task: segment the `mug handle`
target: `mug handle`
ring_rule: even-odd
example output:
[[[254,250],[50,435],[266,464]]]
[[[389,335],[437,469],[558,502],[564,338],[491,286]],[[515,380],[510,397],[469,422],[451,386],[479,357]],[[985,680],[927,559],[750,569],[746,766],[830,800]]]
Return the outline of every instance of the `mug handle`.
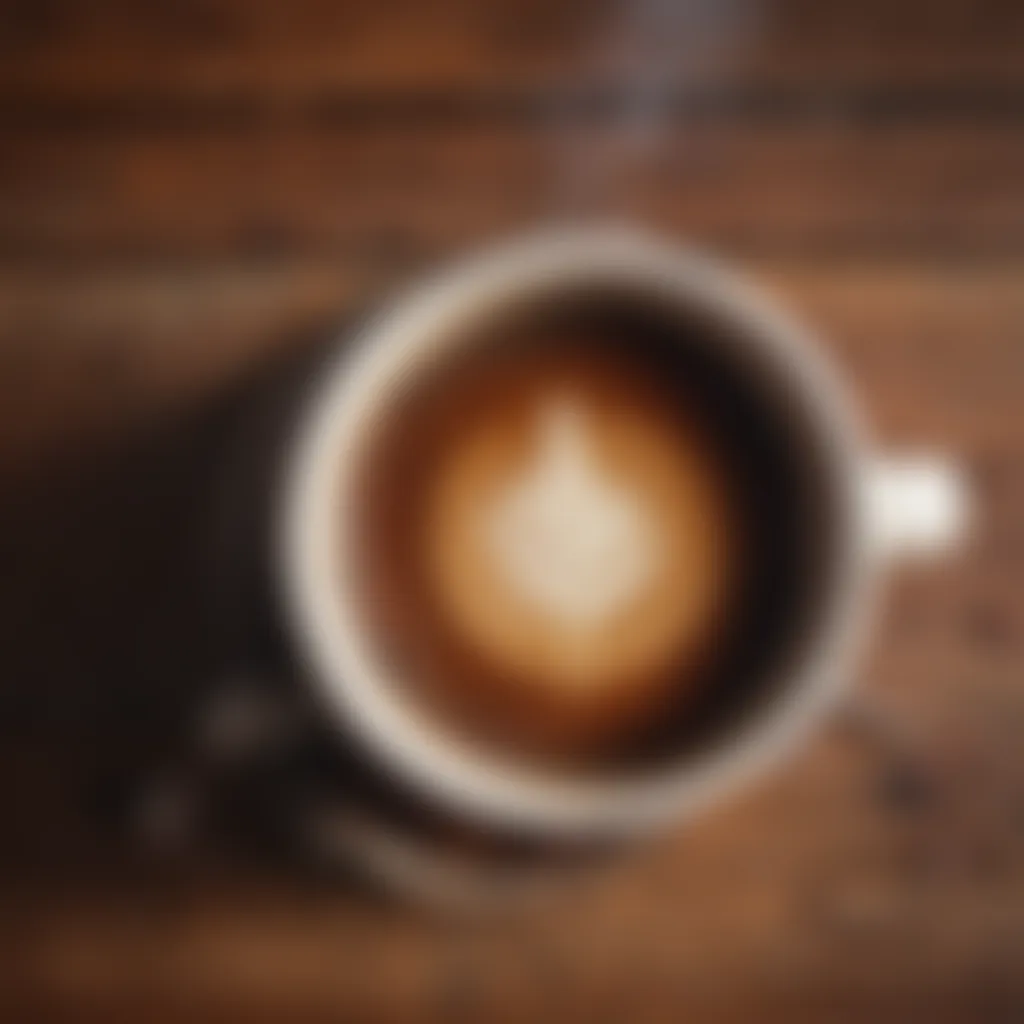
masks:
[[[942,455],[924,452],[913,452],[875,458],[868,466],[864,478],[871,543],[877,554],[886,559],[924,559],[954,550],[965,541],[970,528],[971,508],[969,490],[964,472],[954,461]]]

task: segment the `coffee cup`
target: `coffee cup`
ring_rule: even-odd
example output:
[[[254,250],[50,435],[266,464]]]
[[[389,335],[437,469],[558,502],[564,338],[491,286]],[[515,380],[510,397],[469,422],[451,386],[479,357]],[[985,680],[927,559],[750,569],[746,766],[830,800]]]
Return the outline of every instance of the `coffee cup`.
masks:
[[[690,817],[764,771],[806,740],[845,696],[871,624],[885,570],[901,558],[929,556],[951,547],[965,535],[968,509],[961,474],[950,460],[934,454],[881,455],[872,448],[858,406],[817,338],[761,290],[707,256],[627,228],[605,226],[549,231],[486,249],[435,275],[365,323],[316,382],[295,418],[273,502],[272,584],[292,648],[321,710],[342,743],[424,806],[473,826],[555,841],[623,839]],[[453,727],[416,697],[416,662],[395,664],[386,633],[368,619],[365,571],[356,568],[365,552],[366,465],[401,402],[448,360],[463,356],[483,325],[501,325],[539,304],[587,303],[612,294],[636,308],[697,327],[680,332],[679,344],[719,362],[761,418],[752,436],[777,431],[788,472],[756,477],[758,493],[771,496],[777,520],[803,544],[802,531],[815,540],[771,582],[779,594],[802,593],[800,608],[769,600],[758,607],[778,606],[761,633],[785,633],[785,642],[765,646],[740,697],[704,731],[666,730],[652,756],[609,761],[596,768],[518,753]],[[529,580],[567,615],[590,616],[612,600],[559,578],[562,567],[542,565]],[[568,495],[574,457],[580,467],[578,422],[557,412],[549,418],[548,474]],[[619,537],[608,499],[595,520],[593,499],[583,497],[578,515],[590,525],[611,523],[606,536]],[[656,692],[669,720],[674,690]],[[628,570],[606,572],[628,591]],[[552,547],[557,564],[571,538]],[[574,358],[588,360],[586,344],[574,346]],[[799,506],[802,518],[787,526],[784,518]],[[788,496],[799,480],[800,500]],[[701,515],[714,515],[710,498]]]

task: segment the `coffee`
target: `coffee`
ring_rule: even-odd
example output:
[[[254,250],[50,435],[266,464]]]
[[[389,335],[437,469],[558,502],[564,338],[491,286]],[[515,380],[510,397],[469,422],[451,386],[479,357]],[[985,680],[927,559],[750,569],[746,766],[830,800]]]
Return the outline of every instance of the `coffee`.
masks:
[[[731,705],[783,634],[769,623],[782,621],[799,599],[800,530],[796,530],[786,441],[744,392],[741,373],[710,356],[702,325],[681,323],[618,298],[590,296],[524,312],[469,333],[398,391],[362,458],[361,561],[357,567],[368,629],[412,701],[466,736],[528,757],[595,765],[650,754],[668,734],[678,748],[680,728],[704,728]]]

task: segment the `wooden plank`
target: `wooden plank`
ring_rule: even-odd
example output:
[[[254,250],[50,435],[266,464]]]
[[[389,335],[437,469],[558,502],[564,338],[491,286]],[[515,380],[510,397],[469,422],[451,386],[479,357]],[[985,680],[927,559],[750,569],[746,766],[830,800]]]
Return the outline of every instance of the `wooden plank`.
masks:
[[[248,268],[199,266],[190,271],[7,271],[0,275],[0,450],[11,458],[85,437],[92,431],[115,434],[192,406],[257,365],[305,339],[331,336],[353,311],[382,300],[416,277],[399,265],[388,269],[352,258]],[[883,433],[894,440],[928,439],[978,450],[1024,438],[1018,403],[1024,363],[1024,264],[966,267],[961,264],[816,263],[748,258],[743,264],[758,277],[764,277],[789,304],[805,311],[869,401]]]
[[[231,257],[262,260],[308,254],[324,257],[384,250],[384,256],[428,254],[579,208],[629,214],[714,246],[766,255],[877,253],[1019,254],[1024,246],[1024,132],[997,125],[924,123],[909,128],[825,120],[815,124],[777,126],[675,121],[651,138],[559,128],[540,133],[527,126],[478,124],[438,129],[369,124],[334,126],[287,123],[217,131],[18,136],[11,140],[0,173],[0,258],[41,263],[221,259]]]
[[[630,1019],[720,1021],[903,1020],[908,1007],[937,1021],[971,1021],[993,1003],[1020,1008],[1020,880],[1018,874],[977,870],[955,860],[934,872],[921,865],[977,853],[993,825],[1009,859],[1021,850],[1020,834],[997,818],[1013,806],[1002,802],[968,829],[945,802],[916,812],[898,811],[876,794],[885,759],[872,747],[835,737],[817,745],[771,781],[648,850],[613,875],[524,914],[470,924],[427,922],[404,912],[363,906],[351,895],[322,886],[294,887],[242,871],[196,879],[155,878],[7,894],[0,943],[11,950],[0,969],[5,1005],[65,1019],[85,1007],[99,1020],[126,1020],[144,1010],[148,1019],[444,1019],[454,1005],[470,1020],[594,1020],[599,1011],[639,1009]]]
[[[69,109],[93,109],[97,103],[255,98],[304,99],[352,91],[520,90],[579,84],[583,77],[614,79],[630,63],[661,67],[672,82],[699,88],[794,86],[816,92],[863,83],[963,89],[970,86],[1020,87],[1024,77],[1019,55],[1024,39],[1024,22],[1019,5],[997,1],[944,0],[894,5],[881,0],[857,4],[824,4],[793,0],[765,4],[749,0],[710,0],[678,5],[536,0],[482,4],[466,0],[441,0],[433,3],[303,0],[283,6],[267,0],[217,0],[200,4],[173,4],[11,0],[0,22],[0,94]]]

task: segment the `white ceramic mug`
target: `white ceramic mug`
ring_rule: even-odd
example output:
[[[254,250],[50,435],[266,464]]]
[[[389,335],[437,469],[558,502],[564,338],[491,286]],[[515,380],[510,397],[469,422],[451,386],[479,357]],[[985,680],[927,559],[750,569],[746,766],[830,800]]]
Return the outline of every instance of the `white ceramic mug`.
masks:
[[[880,571],[898,555],[938,552],[963,536],[966,516],[964,490],[956,469],[939,457],[888,458],[871,450],[850,395],[812,336],[757,290],[704,256],[626,229],[601,227],[558,231],[522,239],[476,255],[432,279],[367,325],[323,379],[304,413],[287,461],[278,526],[276,560],[290,631],[325,707],[366,756],[410,791],[468,821],[552,837],[619,837],[689,815],[793,749],[835,705],[849,679],[874,606]],[[726,324],[728,342],[752,380],[773,392],[773,402],[801,416],[804,444],[817,453],[818,484],[833,510],[830,577],[810,635],[802,637],[797,658],[779,666],[766,700],[706,749],[691,750],[645,774],[617,779],[572,777],[503,759],[496,753],[445,733],[411,704],[387,673],[361,623],[359,596],[342,570],[357,539],[349,518],[358,496],[351,455],[371,440],[380,414],[396,390],[439,355],[459,326],[539,295],[604,284]]]

